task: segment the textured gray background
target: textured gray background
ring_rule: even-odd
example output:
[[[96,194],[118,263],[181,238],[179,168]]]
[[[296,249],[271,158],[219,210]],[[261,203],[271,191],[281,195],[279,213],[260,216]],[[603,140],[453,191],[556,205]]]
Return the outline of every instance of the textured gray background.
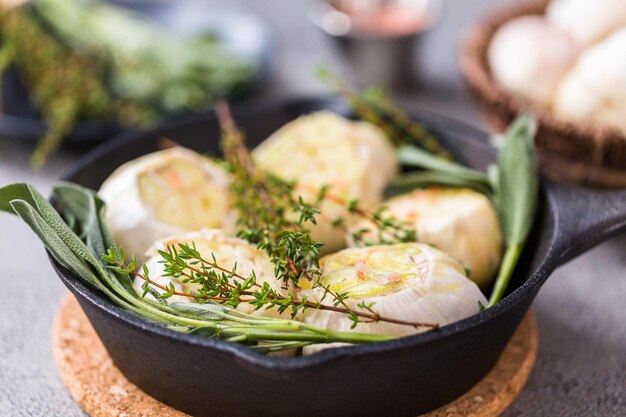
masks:
[[[534,304],[539,326],[540,347],[537,364],[523,393],[504,416],[626,416],[626,236],[609,241],[557,271],[542,290]],[[37,239],[17,219],[0,214],[0,288],[4,299],[0,303],[0,416],[80,416],[84,415],[65,390],[54,365],[50,346],[51,326],[58,301],[65,291],[55,276]],[[333,58],[325,38],[306,22],[306,1],[281,0],[261,1],[241,1],[267,20],[275,32],[276,54],[275,74],[264,94],[274,97],[319,93],[324,91],[311,74],[314,67],[321,63],[332,62]],[[475,125],[481,125],[477,113],[463,90],[457,73],[456,50],[459,33],[485,6],[498,1],[478,0],[446,0],[442,22],[425,38],[418,60],[428,86],[416,92],[404,92],[403,97],[413,103],[453,116]],[[26,168],[30,147],[0,138],[0,184],[16,181],[30,181],[47,194],[51,185],[80,155],[71,151],[62,151],[42,172],[31,172]]]

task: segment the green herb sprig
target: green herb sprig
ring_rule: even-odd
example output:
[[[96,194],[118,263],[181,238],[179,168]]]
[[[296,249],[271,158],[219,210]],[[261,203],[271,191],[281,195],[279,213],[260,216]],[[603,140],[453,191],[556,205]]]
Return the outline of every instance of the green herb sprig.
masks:
[[[438,139],[420,124],[414,121],[388,98],[383,89],[376,87],[371,87],[363,91],[352,91],[344,81],[334,75],[324,67],[318,67],[316,73],[318,79],[325,82],[337,94],[344,99],[347,104],[359,117],[379,127],[395,145],[399,146],[405,144],[418,145],[432,154],[437,155],[445,159],[452,159],[452,155],[439,143]]]
[[[357,310],[349,306],[345,301],[348,297],[348,293],[337,293],[322,282],[319,259],[322,242],[314,240],[307,229],[307,223],[316,225],[315,215],[320,213],[320,203],[326,199],[332,199],[335,203],[346,204],[349,212],[368,216],[378,225],[381,237],[390,229],[399,239],[414,241],[414,232],[403,228],[400,223],[385,215],[382,209],[371,215],[358,206],[358,201],[352,200],[346,203],[329,193],[327,187],[318,190],[315,204],[306,203],[295,191],[295,183],[281,179],[269,173],[257,169],[245,145],[242,132],[236,127],[226,103],[221,102],[215,107],[222,130],[222,145],[225,157],[233,176],[231,184],[234,206],[238,210],[240,230],[238,236],[256,245],[267,253],[275,267],[274,274],[288,289],[290,285],[298,285],[303,280],[309,281],[312,288],[322,287],[324,294],[321,301],[330,295],[332,305],[292,299],[286,300],[275,294],[256,298],[265,300],[271,307],[273,301],[279,301],[291,309],[293,317],[305,308],[314,308],[347,314],[355,326],[362,321],[373,322],[381,321],[418,327],[437,328],[436,324],[413,322],[381,316],[370,307]],[[340,222],[335,220],[335,225],[339,226]],[[245,280],[250,277],[238,277]]]
[[[198,285],[198,290],[194,292],[177,291],[171,280],[169,284],[161,284],[151,279],[148,268],[144,265],[140,272],[134,259],[127,265],[119,261],[115,249],[109,249],[102,259],[107,263],[109,268],[117,272],[134,276],[142,280],[143,298],[149,293],[160,300],[165,300],[174,295],[187,297],[198,302],[214,302],[236,308],[242,303],[251,305],[255,310],[265,309],[270,310],[275,308],[280,313],[289,312],[292,318],[296,318],[298,314],[309,308],[347,314],[353,321],[354,325],[361,322],[375,322],[382,321],[416,327],[436,328],[436,325],[383,317],[376,313],[370,305],[366,306],[359,304],[364,310],[358,311],[340,306],[341,302],[336,301],[331,305],[310,301],[305,297],[286,296],[273,289],[267,282],[259,283],[254,271],[245,276],[237,272],[237,267],[227,268],[219,264],[213,255],[208,260],[199,252],[193,243],[187,244],[182,243],[175,246],[170,246],[158,252],[164,267],[163,277],[170,277],[182,283],[192,283]],[[153,292],[153,288],[157,288],[163,292]]]
[[[494,201],[498,210],[501,225],[506,248],[496,281],[488,303],[490,307],[501,299],[506,291],[511,277],[517,264],[533,224],[539,189],[539,178],[537,164],[533,148],[533,140],[536,130],[536,123],[529,114],[523,114],[512,123],[505,134],[505,139],[498,156],[497,167],[493,177]]]
[[[426,184],[427,186],[438,185],[473,188],[483,193],[488,194],[491,190],[491,186],[487,174],[477,170],[469,168],[458,163],[439,157],[417,147],[404,145],[398,148],[397,152],[398,160],[401,164],[407,167],[418,168],[424,171],[412,172],[402,175],[391,181],[389,187],[396,190],[412,186],[417,188]]]

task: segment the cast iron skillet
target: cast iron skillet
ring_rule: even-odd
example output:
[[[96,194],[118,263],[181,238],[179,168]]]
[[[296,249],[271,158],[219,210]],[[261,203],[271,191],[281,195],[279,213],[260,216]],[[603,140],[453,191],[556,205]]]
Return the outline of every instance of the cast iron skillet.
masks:
[[[178,409],[197,416],[248,416],[340,415],[345,416],[418,415],[447,403],[471,388],[491,369],[526,312],[538,290],[555,268],[609,237],[626,228],[626,192],[604,192],[570,188],[544,181],[538,213],[530,239],[505,299],[492,308],[441,329],[388,342],[327,350],[309,357],[285,358],[265,357],[239,345],[177,333],[139,319],[111,303],[99,292],[85,285],[76,277],[54,262],[57,273],[79,302],[116,364],[129,380],[154,397]],[[97,189],[114,168],[127,161],[157,149],[158,139],[167,137],[193,149],[218,153],[218,127],[212,114],[202,118],[146,133],[127,134],[96,149],[81,161],[65,179]],[[295,100],[258,107],[234,107],[235,120],[247,131],[250,146],[257,144],[282,125],[301,114],[325,108],[346,112],[337,102],[321,100]],[[421,122],[464,162],[482,169],[495,157],[483,133],[453,121],[421,113],[412,116]]]

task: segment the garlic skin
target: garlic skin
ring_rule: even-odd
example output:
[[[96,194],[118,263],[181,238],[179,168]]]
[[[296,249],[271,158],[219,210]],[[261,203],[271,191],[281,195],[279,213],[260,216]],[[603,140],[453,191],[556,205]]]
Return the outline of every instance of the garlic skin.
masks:
[[[381,202],[386,184],[399,171],[393,147],[381,130],[372,124],[365,122],[355,122],[328,111],[320,111],[299,118],[285,125],[257,147],[252,154],[257,166],[287,180],[297,180],[296,191],[308,202],[314,201],[320,188],[325,185],[331,186],[328,192],[345,200],[358,199],[361,207],[370,208]],[[343,231],[331,225],[333,219],[340,217],[347,218],[348,214],[343,204],[325,200],[321,206],[322,216],[317,216],[317,225],[308,225],[313,238],[324,242],[323,253],[329,253],[344,247]]]
[[[395,245],[345,249],[321,259],[322,283],[335,292],[349,294],[345,302],[350,308],[362,311],[357,305],[362,302],[373,303],[372,309],[382,316],[409,321],[443,325],[449,324],[478,313],[481,305],[486,306],[488,302],[475,283],[466,277],[462,266],[448,255],[428,245],[420,243],[407,243]],[[380,321],[375,323],[359,323],[351,330],[352,322],[346,314],[310,308],[304,311],[304,323],[335,331],[349,331],[396,336],[404,336],[422,332],[426,329]],[[300,293],[313,301],[319,301],[325,292],[320,287]],[[306,355],[338,344],[326,345],[321,344],[303,348]]]
[[[489,199],[482,194],[469,189],[441,188],[430,188],[428,189],[416,189],[410,193],[397,196],[382,203],[381,206],[387,207],[386,213],[411,226],[416,231],[417,241],[431,245],[444,252],[460,262],[464,268],[469,268],[469,278],[484,289],[490,284],[500,263],[502,252],[502,236],[497,214]],[[376,238],[374,225],[366,220],[362,220],[352,226],[350,230],[367,229],[371,231],[363,235],[364,240]],[[355,246],[349,233],[347,237],[349,246]]]
[[[199,285],[195,283],[183,283],[180,279],[162,276],[164,272],[164,265],[159,262],[162,258],[158,253],[159,249],[166,252],[168,247],[176,247],[182,243],[191,245],[193,243],[204,259],[210,262],[215,257],[217,264],[230,270],[236,265],[237,274],[247,277],[254,271],[256,275],[256,282],[261,285],[266,282],[281,295],[287,296],[291,291],[283,288],[282,283],[277,280],[274,275],[274,265],[267,254],[255,246],[239,238],[228,236],[219,230],[213,229],[203,229],[199,231],[181,233],[156,242],[148,251],[149,258],[145,263],[148,269],[150,280],[167,286],[171,281],[178,292],[193,293],[199,289]],[[255,310],[249,303],[241,303],[236,309],[244,313],[273,317],[280,317],[276,308]],[[193,298],[177,295],[173,295],[167,300],[171,302],[196,302]],[[138,294],[143,294],[142,286],[144,282],[140,277],[135,277],[133,285]],[[281,317],[290,319],[289,312],[284,312]],[[164,293],[160,288],[153,287],[158,293]]]
[[[587,46],[600,40],[615,30],[626,25],[626,2],[622,0],[552,0],[546,10],[546,19],[552,24],[567,33],[582,45]]]
[[[509,21],[502,25],[495,34],[489,46],[488,53],[488,62],[496,82],[510,92],[547,107],[551,105],[556,88],[561,78],[574,62],[579,50],[579,45],[571,37],[552,26],[543,18],[539,16],[523,16]]]
[[[580,57],[570,72],[565,76],[558,89],[554,103],[554,110],[557,115],[567,120],[585,123],[594,123],[615,128],[626,134],[626,27],[614,33],[601,42],[587,49]]]
[[[152,153],[126,163],[115,170],[103,184],[98,193],[107,204],[106,219],[114,238],[128,255],[134,254],[141,263],[145,258],[145,251],[156,241],[177,233],[199,229],[203,227],[222,228],[232,231],[236,222],[236,214],[231,208],[231,199],[229,191],[230,178],[228,173],[216,163],[190,150],[180,147],[176,147]]]

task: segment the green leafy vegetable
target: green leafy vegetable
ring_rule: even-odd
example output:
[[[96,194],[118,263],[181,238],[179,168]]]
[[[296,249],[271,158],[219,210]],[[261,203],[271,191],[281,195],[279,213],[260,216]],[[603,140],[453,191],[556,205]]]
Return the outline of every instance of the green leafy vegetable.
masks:
[[[506,248],[503,260],[489,302],[490,306],[499,301],[503,296],[506,290],[512,274],[522,252],[525,242],[532,227],[535,213],[539,187],[539,179],[536,161],[533,148],[533,140],[536,130],[536,124],[529,114],[523,114],[514,121],[506,133],[505,141],[498,157],[497,170],[492,177],[496,180],[493,185],[495,191],[494,198],[499,215]]]

